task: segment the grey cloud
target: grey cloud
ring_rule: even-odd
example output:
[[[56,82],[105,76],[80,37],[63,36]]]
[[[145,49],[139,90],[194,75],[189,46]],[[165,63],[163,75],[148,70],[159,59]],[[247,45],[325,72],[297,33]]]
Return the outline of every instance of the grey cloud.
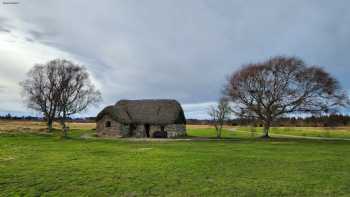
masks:
[[[225,81],[226,76],[237,69],[243,64],[262,60],[275,55],[294,55],[303,58],[307,63],[321,65],[337,77],[345,88],[350,89],[349,68],[347,57],[350,49],[350,26],[350,2],[343,0],[333,2],[324,0],[300,1],[289,0],[281,2],[276,0],[260,1],[224,1],[216,2],[208,0],[174,1],[157,0],[153,1],[106,1],[100,4],[89,4],[84,1],[44,1],[21,5],[16,15],[21,21],[33,25],[33,29],[28,29],[29,38],[72,54],[85,63],[93,75],[101,84],[105,104],[110,104],[121,98],[175,98],[185,104],[198,103],[205,103],[217,100]],[[188,111],[204,111],[199,109],[188,108]]]
[[[8,29],[4,27],[0,26],[0,32],[10,33],[11,31]]]
[[[6,87],[2,85],[0,85],[0,92],[1,92],[5,91]]]
[[[7,18],[3,17],[0,16],[0,32],[10,33],[11,32],[10,28],[7,23],[9,22]]]
[[[34,39],[27,37],[24,39],[28,42],[34,42]]]
[[[40,40],[44,37],[44,34],[35,30],[31,30],[27,32],[32,36],[33,39]]]

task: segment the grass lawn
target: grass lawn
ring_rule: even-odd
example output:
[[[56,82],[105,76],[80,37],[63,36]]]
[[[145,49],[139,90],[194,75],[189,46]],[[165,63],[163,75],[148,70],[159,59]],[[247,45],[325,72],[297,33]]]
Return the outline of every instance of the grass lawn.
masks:
[[[274,134],[292,135],[299,136],[319,137],[334,138],[346,138],[350,139],[350,128],[348,127],[338,127],[334,128],[324,127],[276,127],[271,129],[271,133]]]
[[[73,127],[69,140],[62,140],[56,134],[18,133],[17,130],[0,134],[0,196],[142,196],[350,196],[350,141],[329,141],[276,138],[268,140],[252,139],[249,132],[233,132],[225,129],[224,136],[231,140],[219,141],[198,140],[188,141],[136,141],[92,139],[80,139],[81,135],[94,132],[86,125]],[[193,137],[210,137],[214,136],[214,130],[204,127],[190,127],[188,133]]]
[[[334,128],[320,127],[272,127],[270,131],[271,136],[283,136],[288,135],[292,136],[309,137],[336,138],[350,139],[350,127],[338,127]],[[263,134],[261,126],[257,128],[247,127],[226,127],[222,133],[222,137],[227,138],[257,138]],[[188,133],[189,135],[199,137],[215,137],[216,135],[215,130],[207,126],[202,126],[198,127],[194,126],[190,126]]]

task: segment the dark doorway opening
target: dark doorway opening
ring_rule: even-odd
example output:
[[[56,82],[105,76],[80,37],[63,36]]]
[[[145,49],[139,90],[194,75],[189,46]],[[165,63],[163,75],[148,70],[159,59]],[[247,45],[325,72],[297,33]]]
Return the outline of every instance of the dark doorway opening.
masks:
[[[150,125],[148,124],[146,124],[144,125],[146,136],[148,139],[150,136]]]
[[[106,121],[105,123],[105,127],[111,127],[111,122],[110,121]]]
[[[136,128],[136,125],[132,124],[130,124],[129,127],[129,135],[130,137],[134,136],[134,132]]]

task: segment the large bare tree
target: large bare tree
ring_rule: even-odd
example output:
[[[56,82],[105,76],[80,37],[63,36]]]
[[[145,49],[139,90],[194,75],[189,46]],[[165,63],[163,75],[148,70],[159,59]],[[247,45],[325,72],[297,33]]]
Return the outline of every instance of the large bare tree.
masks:
[[[231,99],[234,104],[233,112],[237,115],[244,118],[253,118],[262,121],[264,125],[264,137],[269,137],[269,130],[273,121],[277,118],[287,114],[299,113],[304,114],[310,113],[315,114],[335,112],[339,107],[343,107],[349,105],[349,100],[345,91],[340,87],[339,82],[323,69],[317,66],[306,66],[302,60],[294,57],[287,57],[279,56],[260,63],[246,65],[242,68],[231,75],[226,89],[226,93]]]
[[[76,65],[69,61],[61,60],[62,63],[57,67],[58,73],[59,83],[58,92],[59,90],[58,105],[58,115],[64,132],[64,136],[66,137],[68,128],[65,123],[66,119],[71,115],[85,111],[90,105],[94,105],[98,103],[101,99],[101,95],[99,91],[95,89],[94,85],[92,84],[87,71],[85,68],[79,65]]]
[[[231,113],[231,109],[230,104],[227,98],[221,98],[216,106],[210,106],[208,112],[209,116],[210,116],[215,128],[216,132],[217,138],[221,138],[222,130],[225,121],[229,119]]]
[[[59,96],[59,92],[57,91],[57,87],[59,83],[57,77],[58,73],[56,67],[59,62],[55,61],[51,61],[46,64],[36,64],[27,74],[27,79],[20,83],[23,89],[23,95],[28,107],[36,111],[42,112],[47,122],[48,127],[48,131],[51,132],[54,119],[55,119],[57,111],[57,99]]]
[[[56,118],[60,118],[63,128],[65,137],[66,136],[67,128],[65,124],[65,121],[67,117],[86,110],[89,105],[98,103],[101,99],[101,95],[99,91],[95,89],[89,78],[89,74],[83,66],[77,65],[69,61],[61,59],[56,59],[43,64],[36,64],[27,74],[27,78],[19,84],[23,87],[23,94],[28,107],[37,111],[42,112],[47,122],[48,130],[51,131],[53,122]]]

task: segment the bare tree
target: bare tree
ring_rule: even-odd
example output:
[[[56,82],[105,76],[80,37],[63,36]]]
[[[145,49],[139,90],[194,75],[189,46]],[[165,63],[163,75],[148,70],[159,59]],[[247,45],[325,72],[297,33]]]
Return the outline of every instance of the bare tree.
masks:
[[[71,62],[63,60],[61,64],[57,67],[58,71],[59,79],[60,84],[58,89],[60,93],[58,100],[58,114],[64,133],[64,135],[66,138],[68,129],[65,122],[68,117],[74,114],[82,112],[86,110],[90,105],[94,105],[101,101],[101,95],[99,91],[95,89],[89,78],[89,74],[83,66],[76,65]]]
[[[304,62],[298,58],[278,56],[261,63],[251,64],[245,66],[241,69],[231,75],[226,90],[226,94],[230,97],[234,104],[233,110],[236,115],[246,118],[255,118],[263,122],[264,128],[264,137],[269,137],[269,130],[273,121],[277,118],[290,113],[306,113],[317,114],[335,112],[340,107],[344,107],[349,105],[349,100],[345,91],[340,86],[337,80],[321,68],[317,66],[306,66]]]
[[[57,75],[57,71],[56,66],[58,62],[52,61],[45,65],[41,64],[36,64],[27,74],[27,79],[20,83],[23,89],[23,95],[26,101],[28,108],[32,109],[36,111],[42,112],[47,122],[48,127],[48,131],[51,132],[52,130],[52,125],[57,113],[57,101],[58,95],[57,88],[58,82]]]
[[[37,111],[42,112],[47,122],[49,133],[52,129],[52,125],[55,118],[60,118],[63,128],[65,137],[67,134],[67,128],[65,124],[66,117],[86,110],[89,105],[95,104],[101,100],[101,96],[99,91],[95,89],[90,80],[86,69],[67,60],[56,59],[44,64],[37,64],[27,73],[27,79],[20,83],[23,89],[23,94],[28,107]]]
[[[217,106],[210,106],[208,112],[208,113],[212,120],[216,131],[217,137],[217,138],[221,138],[222,130],[224,123],[229,117],[231,113],[231,108],[228,99],[224,98],[221,98],[218,103]]]

